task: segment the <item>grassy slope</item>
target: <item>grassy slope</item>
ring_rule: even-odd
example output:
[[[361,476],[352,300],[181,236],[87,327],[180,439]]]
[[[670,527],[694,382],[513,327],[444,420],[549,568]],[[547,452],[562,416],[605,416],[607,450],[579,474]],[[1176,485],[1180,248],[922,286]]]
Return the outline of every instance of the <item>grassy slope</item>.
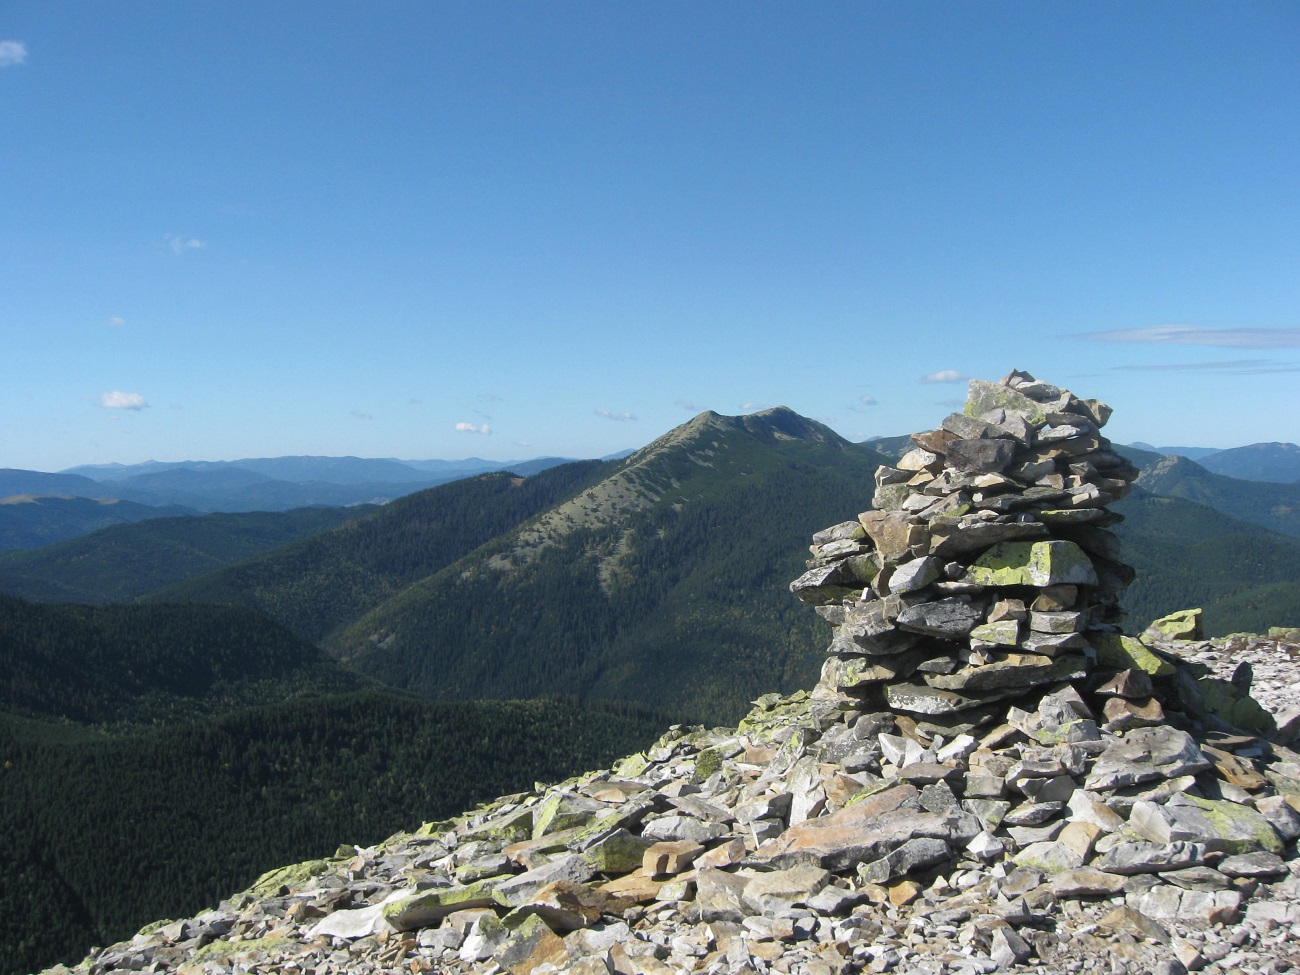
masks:
[[[159,591],[148,597],[155,602],[233,603],[258,610],[307,639],[316,640],[386,600],[414,580],[429,575],[571,493],[604,466],[599,462],[580,462],[555,467],[523,480],[502,472],[458,481],[402,498],[354,522],[219,571]]]

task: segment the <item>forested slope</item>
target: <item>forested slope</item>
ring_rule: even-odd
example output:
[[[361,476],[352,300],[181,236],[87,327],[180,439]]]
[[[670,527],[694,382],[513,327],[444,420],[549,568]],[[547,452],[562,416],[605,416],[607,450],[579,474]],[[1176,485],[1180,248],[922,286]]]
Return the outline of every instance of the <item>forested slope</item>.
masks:
[[[324,532],[375,510],[371,505],[346,508],[306,508],[280,512],[258,512],[170,517],[107,528],[73,539],[24,552],[0,553],[0,591],[31,600],[89,603],[125,602],[198,575],[214,571],[300,539]]]
[[[367,693],[305,700],[233,713],[205,721],[114,734],[0,715],[0,961],[0,975],[22,975],[54,963],[79,959],[91,945],[113,943],[158,918],[191,916],[277,866],[332,854],[341,842],[369,845],[393,833],[471,807],[474,802],[607,765],[616,757],[643,749],[667,727],[665,718],[633,709],[586,711],[561,701],[434,703],[386,694]]]
[[[0,708],[10,713],[91,723],[130,722],[144,724],[222,713],[236,708],[297,697],[358,690],[377,686],[370,680],[340,667],[312,645],[261,616],[238,606],[87,606],[35,604],[0,595]]]
[[[1120,451],[1141,469],[1137,485],[1150,494],[1193,501],[1235,518],[1262,526],[1266,529],[1300,537],[1300,483],[1281,484],[1242,480],[1211,472],[1192,460],[1178,455],[1162,456],[1122,446]]]
[[[525,479],[505,472],[460,480],[396,500],[366,517],[239,564],[153,593],[149,598],[155,602],[233,603],[258,610],[306,639],[316,641],[386,600],[412,582],[436,572],[493,538],[572,494],[607,466],[596,460],[555,466]]]
[[[1113,507],[1127,519],[1114,529],[1123,544],[1123,558],[1136,569],[1136,581],[1122,594],[1121,601],[1128,613],[1127,628],[1139,632],[1154,618],[1192,606],[1204,607],[1206,632],[1215,635],[1244,631],[1263,632],[1270,626],[1300,626],[1300,540],[1229,516],[1207,506],[1179,498],[1158,497],[1139,490]]]
[[[825,636],[819,620],[791,597],[787,583],[803,571],[809,536],[828,522],[850,518],[867,506],[880,456],[784,409],[740,419],[705,414],[639,452],[599,483],[400,594],[325,641],[331,653],[378,679],[437,699],[570,692],[589,700],[642,700],[714,723],[734,719],[758,693],[811,685],[821,660]]]

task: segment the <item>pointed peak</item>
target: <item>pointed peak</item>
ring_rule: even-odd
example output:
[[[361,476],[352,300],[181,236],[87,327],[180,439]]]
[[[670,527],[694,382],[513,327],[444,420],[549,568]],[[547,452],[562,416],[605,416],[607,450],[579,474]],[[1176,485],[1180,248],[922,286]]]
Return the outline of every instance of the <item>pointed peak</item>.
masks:
[[[776,406],[745,415],[730,416],[707,410],[668,432],[632,456],[629,461],[635,460],[639,455],[655,453],[673,445],[685,443],[712,432],[744,432],[764,442],[787,441],[804,441],[842,446],[849,442],[820,422],[807,418],[785,406]]]

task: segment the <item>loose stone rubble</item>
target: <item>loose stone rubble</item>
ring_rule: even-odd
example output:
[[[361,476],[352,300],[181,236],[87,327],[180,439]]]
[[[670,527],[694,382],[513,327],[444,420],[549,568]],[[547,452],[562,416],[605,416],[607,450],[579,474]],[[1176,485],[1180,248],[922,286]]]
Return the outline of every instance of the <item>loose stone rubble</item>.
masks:
[[[1120,633],[1118,595],[1131,576],[1107,527],[1119,519],[1105,505],[1124,495],[1135,473],[1098,432],[1110,410],[1017,372],[998,384],[973,381],[966,412],[915,438],[917,449],[878,474],[874,510],[815,535],[810,568],[791,587],[835,628],[821,682],[810,692],[763,696],[736,729],[671,729],[655,746],[606,770],[505,798],[374,846],[270,872],[248,890],[191,920],[161,922],[57,975],[136,971],[199,973],[568,972],[583,975],[904,972],[1280,973],[1300,969],[1300,754],[1287,747],[1295,724],[1253,701],[1249,663],[1227,675],[1209,660],[1225,642],[1201,640],[1195,612],[1166,618],[1138,638]]]

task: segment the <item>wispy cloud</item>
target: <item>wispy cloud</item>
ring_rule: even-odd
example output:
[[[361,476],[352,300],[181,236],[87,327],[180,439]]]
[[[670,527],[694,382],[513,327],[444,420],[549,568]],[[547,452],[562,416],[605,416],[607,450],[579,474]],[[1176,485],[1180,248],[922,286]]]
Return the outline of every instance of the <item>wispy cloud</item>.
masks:
[[[1136,343],[1190,345],[1259,349],[1300,348],[1300,327],[1270,328],[1217,328],[1171,324],[1138,328],[1082,333],[1075,337],[1094,341]]]
[[[739,409],[743,412],[754,412],[767,408],[767,404],[763,403],[750,401],[750,402],[741,403]]]
[[[859,396],[859,403],[864,406],[873,406],[878,405],[878,401],[875,397],[867,395]]]
[[[131,392],[111,391],[101,394],[100,399],[101,406],[108,409],[138,411],[148,408],[148,404],[140,394]]]
[[[1111,366],[1110,370],[1119,371],[1146,372],[1179,372],[1184,371],[1207,372],[1234,375],[1247,375],[1271,373],[1284,373],[1300,371],[1300,364],[1281,363],[1265,359],[1243,359],[1215,362],[1162,364],[1131,364]]]
[[[27,51],[24,42],[3,39],[0,43],[0,67],[18,66],[25,63],[27,56]]]
[[[123,326],[127,323],[124,318],[117,316],[107,318],[105,324],[112,326]]]
[[[625,411],[616,413],[602,408],[598,408],[593,411],[596,415],[615,421],[622,422],[635,421],[638,419],[634,414]]]
[[[700,412],[706,410],[707,407],[690,400],[684,399],[676,399],[673,404],[680,408],[692,412]]]
[[[351,410],[350,415],[358,419],[365,420],[373,420],[373,415],[359,410]]]
[[[488,402],[499,402],[503,400],[503,397],[491,391],[478,394],[478,399]]]
[[[939,384],[944,383],[954,383],[966,381],[969,377],[956,370],[950,369],[946,369],[927,374],[923,376],[921,381],[925,383]]]
[[[459,422],[455,424],[455,429],[459,432],[490,435],[492,431],[487,424],[477,425],[470,422]]]
[[[191,250],[203,249],[207,246],[205,241],[194,237],[189,237],[169,233],[164,237],[165,246],[173,253],[179,255]]]

